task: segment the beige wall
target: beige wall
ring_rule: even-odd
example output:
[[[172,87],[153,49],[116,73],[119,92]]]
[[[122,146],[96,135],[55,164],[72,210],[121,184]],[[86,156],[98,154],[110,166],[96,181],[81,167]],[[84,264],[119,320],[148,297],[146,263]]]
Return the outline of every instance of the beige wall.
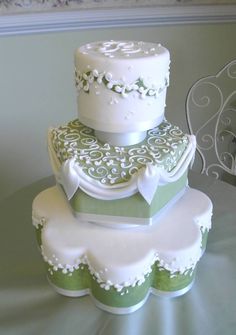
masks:
[[[166,115],[169,120],[187,131],[184,106],[187,92],[190,87],[195,81],[203,76],[216,73],[224,64],[236,57],[236,23],[234,24],[214,24],[184,25],[156,27],[99,29],[60,33],[4,37],[0,37],[0,183],[0,199],[7,196],[21,187],[51,174],[46,145],[47,129],[51,126],[58,125],[76,117],[76,108],[73,70],[73,54],[76,47],[80,45],[94,40],[113,39],[130,39],[160,42],[170,50],[172,59],[171,68],[171,84],[168,91]]]

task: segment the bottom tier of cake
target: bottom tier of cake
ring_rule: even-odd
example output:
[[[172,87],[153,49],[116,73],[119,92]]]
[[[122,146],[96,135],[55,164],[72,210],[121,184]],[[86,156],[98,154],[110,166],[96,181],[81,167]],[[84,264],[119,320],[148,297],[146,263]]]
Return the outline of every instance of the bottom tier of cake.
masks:
[[[208,232],[211,226],[212,205],[210,199],[204,194],[194,189],[186,188],[184,195],[166,211],[162,213],[156,223],[150,226],[145,226],[123,229],[114,229],[86,222],[80,221],[74,217],[62,191],[56,186],[40,193],[35,199],[33,205],[33,223],[35,227],[38,241],[46,267],[48,280],[58,293],[72,297],[77,297],[89,294],[97,306],[112,313],[121,314],[133,312],[143,305],[150,293],[160,296],[175,297],[186,293],[192,286],[196,271],[196,266],[204,251],[206,244]]]

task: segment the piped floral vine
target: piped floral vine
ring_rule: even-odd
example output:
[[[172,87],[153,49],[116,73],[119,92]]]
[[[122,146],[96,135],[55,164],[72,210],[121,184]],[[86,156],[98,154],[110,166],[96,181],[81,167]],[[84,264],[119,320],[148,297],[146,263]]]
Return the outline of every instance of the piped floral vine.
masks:
[[[156,85],[150,85],[152,86],[147,85],[142,77],[140,77],[131,84],[126,84],[123,82],[116,80],[114,80],[112,75],[110,72],[104,73],[106,72],[100,72],[95,69],[82,73],[78,72],[80,71],[75,70],[75,82],[77,90],[79,91],[83,90],[85,93],[89,93],[90,89],[90,85],[94,83],[100,84],[104,84],[108,89],[114,92],[122,95],[123,97],[127,97],[129,93],[133,92],[137,92],[142,98],[149,97],[157,97],[168,85],[168,77],[166,76],[162,84],[158,86]]]

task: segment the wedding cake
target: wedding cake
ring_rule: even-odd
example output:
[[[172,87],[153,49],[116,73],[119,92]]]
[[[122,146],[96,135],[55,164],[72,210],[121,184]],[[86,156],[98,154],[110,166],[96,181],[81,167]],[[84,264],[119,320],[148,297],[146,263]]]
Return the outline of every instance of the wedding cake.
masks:
[[[194,157],[196,145],[195,137],[184,134],[178,127],[169,123],[164,116],[167,86],[169,82],[169,70],[170,58],[168,50],[159,44],[130,41],[103,41],[88,44],[79,48],[75,54],[75,83],[77,91],[78,118],[64,125],[48,129],[48,148],[51,165],[57,182],[55,186],[40,193],[33,202],[33,222],[50,282],[57,292],[69,296],[81,296],[89,294],[99,307],[113,313],[128,313],[142,307],[150,292],[156,295],[174,297],[186,293],[192,286],[196,270],[196,266],[205,249],[208,232],[211,226],[212,203],[206,195],[188,186],[187,175],[189,166]]]

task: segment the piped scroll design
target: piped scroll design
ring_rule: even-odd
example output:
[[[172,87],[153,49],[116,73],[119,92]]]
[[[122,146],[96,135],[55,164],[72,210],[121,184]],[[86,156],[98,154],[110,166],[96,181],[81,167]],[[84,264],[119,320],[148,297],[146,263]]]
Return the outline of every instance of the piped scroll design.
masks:
[[[223,179],[222,175],[231,175],[236,176],[236,60],[233,60],[224,67],[218,74],[205,77],[197,81],[189,90],[186,101],[186,105],[187,121],[191,134],[195,134],[197,142],[197,151],[200,157],[202,163],[200,173],[215,177],[217,179]]]

